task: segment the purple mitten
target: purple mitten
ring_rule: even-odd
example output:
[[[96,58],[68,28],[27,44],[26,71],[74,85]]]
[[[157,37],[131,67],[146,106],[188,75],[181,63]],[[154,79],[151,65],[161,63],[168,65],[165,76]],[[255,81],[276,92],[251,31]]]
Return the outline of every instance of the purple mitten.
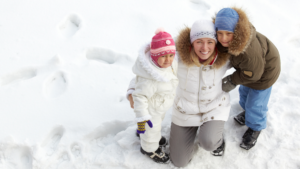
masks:
[[[138,125],[137,133],[142,134],[146,133],[145,132],[145,124],[147,121],[147,123],[151,129],[153,126],[152,122],[149,120],[145,121],[147,120],[140,122],[137,123]]]
[[[153,126],[152,122],[149,120],[148,119],[147,124],[148,124],[151,129]]]

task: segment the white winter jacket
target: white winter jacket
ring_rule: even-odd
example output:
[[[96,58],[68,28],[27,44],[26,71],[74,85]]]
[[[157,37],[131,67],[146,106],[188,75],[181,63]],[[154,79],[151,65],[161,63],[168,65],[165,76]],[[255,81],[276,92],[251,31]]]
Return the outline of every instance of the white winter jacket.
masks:
[[[198,67],[194,66],[192,67],[188,67],[179,59],[178,75],[179,83],[176,96],[173,107],[172,122],[180,126],[199,126],[208,121],[213,120],[218,120],[227,121],[229,115],[230,109],[230,97],[228,93],[222,91],[222,78],[228,68],[229,62],[228,62],[218,69],[214,68],[215,67],[209,65]]]
[[[178,74],[179,83],[173,107],[172,118],[172,122],[180,126],[199,126],[208,121],[213,120],[218,120],[227,121],[231,107],[229,94],[222,90],[222,79],[225,74],[226,70],[230,68],[230,64],[228,57],[222,56],[211,57],[199,67],[195,66],[189,55],[190,49],[190,40],[189,35],[191,29],[187,28],[181,32],[176,41],[176,47],[179,55],[178,68]]]
[[[176,90],[178,83],[178,78],[176,77],[177,67],[178,67],[177,58],[174,58],[173,62],[171,67],[165,68],[160,68],[155,65],[152,61],[150,54],[150,43],[140,48],[139,55],[132,69],[134,74],[136,74],[136,78],[130,84],[129,88],[136,88],[132,94],[134,102],[134,111],[136,114],[136,120],[139,122],[146,120],[150,120],[152,116],[158,115],[161,113],[165,113],[173,104]]]

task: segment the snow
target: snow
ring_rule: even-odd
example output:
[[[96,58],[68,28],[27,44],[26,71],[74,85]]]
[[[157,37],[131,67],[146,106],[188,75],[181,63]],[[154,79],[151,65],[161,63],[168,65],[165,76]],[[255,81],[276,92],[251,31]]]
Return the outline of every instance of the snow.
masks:
[[[281,55],[281,75],[273,87],[269,107],[267,128],[262,132],[255,147],[248,151],[242,149],[238,146],[247,127],[239,127],[232,118],[241,111],[237,88],[230,93],[232,107],[230,117],[225,126],[226,151],[224,158],[214,157],[200,147],[194,146],[197,150],[192,160],[186,168],[296,168],[300,168],[300,103],[300,81],[299,70],[300,60],[298,54],[300,50],[300,22],[298,18],[300,2],[296,0],[254,0],[250,1],[238,0],[150,0],[146,1],[132,0],[112,0],[108,1],[90,0],[54,0],[50,1],[30,0],[0,0],[0,107],[0,169],[82,169],[111,168],[115,169],[126,168],[175,168],[172,163],[165,165],[157,164],[139,153],[139,140],[135,135],[136,126],[133,112],[125,96],[129,82],[133,76],[131,68],[135,61],[139,47],[150,40],[158,27],[163,27],[175,37],[182,28],[189,26],[200,18],[210,18],[221,8],[235,5],[244,9],[257,30],[268,37],[277,47]],[[171,111],[168,112],[163,123],[162,134],[169,138],[171,118]],[[233,73],[231,69],[227,74]]]

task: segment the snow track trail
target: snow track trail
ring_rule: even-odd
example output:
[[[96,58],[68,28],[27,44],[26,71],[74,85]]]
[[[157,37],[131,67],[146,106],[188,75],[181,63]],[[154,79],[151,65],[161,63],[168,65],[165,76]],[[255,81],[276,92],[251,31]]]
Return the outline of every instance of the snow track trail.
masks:
[[[12,73],[6,75],[1,78],[1,85],[7,85],[11,83],[14,83],[29,79],[35,77],[37,74],[37,69],[32,67],[28,67],[30,68],[24,68]]]
[[[82,27],[82,21],[79,16],[75,14],[70,14],[72,15],[69,15],[59,24],[58,28],[61,34],[62,35],[67,38],[69,38],[75,35],[78,30]]]
[[[112,50],[104,48],[94,47],[92,48],[88,48],[86,51],[86,58],[90,60],[94,60],[105,63],[110,64],[115,64],[118,62],[122,63],[122,62],[126,61],[125,62],[131,61],[129,57],[126,55],[115,52]]]
[[[44,92],[46,97],[56,97],[62,94],[67,88],[67,83],[66,76],[64,72],[58,71],[52,75],[45,81],[44,88]]]

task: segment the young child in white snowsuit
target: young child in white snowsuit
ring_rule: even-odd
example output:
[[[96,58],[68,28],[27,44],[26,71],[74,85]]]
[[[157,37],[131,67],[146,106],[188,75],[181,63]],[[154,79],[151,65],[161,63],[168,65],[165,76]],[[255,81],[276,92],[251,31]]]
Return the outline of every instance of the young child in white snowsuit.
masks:
[[[153,159],[155,162],[162,163],[169,163],[169,155],[164,152],[160,146],[159,142],[163,138],[166,144],[166,139],[161,136],[161,124],[166,112],[173,104],[176,89],[178,84],[177,73],[177,60],[175,59],[175,44],[172,36],[168,33],[163,31],[163,29],[158,29],[155,36],[152,38],[152,42],[142,47],[139,52],[139,55],[132,70],[135,75],[136,73],[136,78],[130,83],[135,89],[132,94],[134,103],[134,110],[138,124],[138,128],[137,133],[140,133],[141,149],[141,153],[146,155]]]

